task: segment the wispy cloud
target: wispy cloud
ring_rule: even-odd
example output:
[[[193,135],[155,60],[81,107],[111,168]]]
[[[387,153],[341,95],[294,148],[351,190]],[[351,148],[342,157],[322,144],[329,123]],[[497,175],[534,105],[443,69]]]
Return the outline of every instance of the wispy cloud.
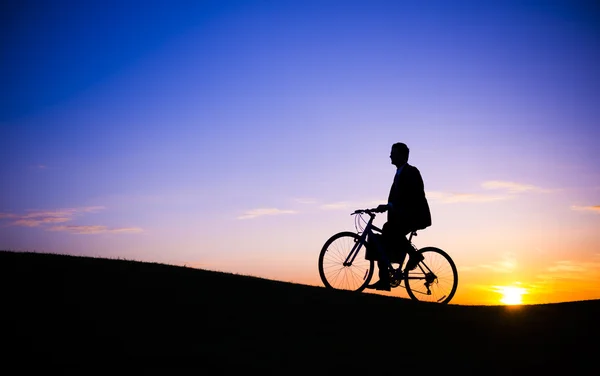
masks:
[[[299,198],[295,198],[294,201],[301,204],[315,204],[318,202],[317,199],[308,197],[303,197]]]
[[[486,270],[491,271],[497,273],[510,273],[514,271],[518,266],[518,262],[512,254],[505,254],[501,260],[495,262],[489,263],[470,266],[463,266],[459,268],[461,272],[468,272],[473,271]]]
[[[257,208],[259,209],[254,209],[247,211],[241,215],[236,218],[239,219],[251,219],[263,216],[268,216],[288,214],[294,214],[298,212],[291,210],[285,210],[274,208]]]
[[[324,204],[319,207],[324,210],[337,210],[348,209],[349,211],[351,203],[347,202],[345,202],[341,201],[343,202],[339,202]]]
[[[481,187],[487,190],[494,190],[500,192],[496,194],[480,193],[446,192],[434,191],[427,191],[427,197],[433,200],[443,203],[482,203],[499,201],[513,199],[519,194],[531,192],[544,193],[552,192],[551,190],[528,184],[506,181],[493,180],[481,183]]]
[[[66,226],[54,226],[49,228],[48,230],[53,231],[63,231],[75,234],[91,234],[114,233],[120,234],[123,233],[139,233],[144,231],[141,228],[135,227],[111,228],[107,228],[106,226],[96,225],[87,226],[83,225],[82,226],[74,225],[68,225]]]
[[[55,225],[58,223],[63,223],[71,221],[78,217],[88,213],[94,213],[106,209],[102,206],[89,206],[73,208],[61,209],[50,211],[27,211],[23,214],[9,213],[0,213],[0,219],[8,220],[8,225],[27,227],[40,227],[51,226],[45,228],[50,231],[63,231],[71,233],[82,234],[117,233],[136,233],[144,231],[140,228],[135,227],[115,228],[110,228],[100,225],[90,225],[86,226],[74,225]]]
[[[512,193],[537,192],[550,192],[550,190],[546,189],[533,185],[507,181],[502,181],[494,180],[492,181],[487,181],[482,183],[481,186],[486,189],[497,190],[503,190]]]
[[[577,211],[581,211],[592,212],[598,214],[600,214],[600,205],[594,205],[592,206],[571,206],[571,209]]]
[[[562,260],[564,261],[559,261],[554,264],[547,269],[548,272],[580,272],[586,270],[586,267],[582,264],[576,263],[572,261],[568,261]]]
[[[46,224],[60,223],[69,221],[79,215],[86,213],[93,213],[105,209],[101,206],[88,206],[90,207],[85,207],[62,209],[51,211],[28,211],[24,214],[6,213],[0,213],[0,219],[9,219],[12,225],[30,227],[35,227]]]
[[[498,201],[503,200],[509,199],[512,197],[505,195],[493,195],[470,193],[456,193],[450,192],[428,191],[426,194],[428,199],[436,200],[442,203],[481,203]]]
[[[387,202],[384,200],[372,200],[368,201],[356,202],[342,201],[324,204],[320,205],[319,209],[326,210],[351,210],[371,208],[375,207],[378,205]]]
[[[536,277],[545,280],[567,279],[574,280],[585,280],[596,279],[600,273],[600,255],[596,255],[593,259],[585,261],[561,260],[554,263],[546,268],[547,269]]]

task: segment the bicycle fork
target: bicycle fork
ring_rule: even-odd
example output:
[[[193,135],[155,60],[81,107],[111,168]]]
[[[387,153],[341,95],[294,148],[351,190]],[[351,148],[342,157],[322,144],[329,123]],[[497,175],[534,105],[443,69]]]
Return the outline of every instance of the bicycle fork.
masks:
[[[359,239],[355,239],[355,243],[351,251],[343,263],[343,267],[347,267],[351,266],[359,252],[361,247],[363,246],[363,242]],[[365,280],[369,273],[369,269],[365,270],[365,274],[363,276],[363,280]]]
[[[346,259],[343,263],[343,266],[347,267],[352,265],[362,245],[362,241],[359,240],[361,239],[355,239],[355,243],[351,251],[348,255]]]

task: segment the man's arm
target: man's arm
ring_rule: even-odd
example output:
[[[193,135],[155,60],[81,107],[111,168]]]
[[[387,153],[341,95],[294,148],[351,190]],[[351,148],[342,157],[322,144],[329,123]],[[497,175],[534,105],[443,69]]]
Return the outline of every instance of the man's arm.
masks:
[[[376,209],[377,212],[384,212],[391,209],[392,208],[392,204],[390,203],[386,204],[380,204]]]

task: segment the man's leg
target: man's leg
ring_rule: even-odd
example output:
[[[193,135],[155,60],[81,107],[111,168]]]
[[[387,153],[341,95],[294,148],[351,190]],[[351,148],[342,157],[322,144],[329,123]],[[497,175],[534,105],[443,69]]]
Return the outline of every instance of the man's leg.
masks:
[[[412,231],[410,227],[401,223],[390,224],[387,222],[383,225],[382,231],[385,245],[390,253],[394,250],[402,252],[399,262],[401,266],[403,264],[407,253],[409,257],[405,270],[411,270],[415,268],[417,263],[422,260],[422,254],[417,253],[407,238],[407,235]]]
[[[387,291],[391,291],[390,279],[389,274],[388,268],[385,262],[381,260],[377,260],[379,280],[374,283],[367,286],[367,288],[372,289]]]
[[[406,254],[412,248],[406,236],[409,232],[405,227],[398,225],[394,225],[387,222],[382,227],[383,242],[389,258],[390,256],[393,261],[403,262]]]
[[[390,280],[388,268],[386,263],[382,260],[378,260],[377,264],[378,266],[378,270],[379,280],[389,284]]]
[[[403,238],[403,242],[402,249],[405,249],[409,257],[409,259],[406,264],[404,271],[407,272],[416,268],[418,263],[424,259],[421,253],[417,252],[410,242],[406,236],[413,231],[406,226],[403,230],[404,235]]]
[[[382,241],[383,251],[391,262],[403,262],[405,254],[401,254],[401,250],[404,249],[402,243],[402,237],[406,243],[407,241],[405,235],[399,234],[396,228],[392,226],[387,222],[382,226]],[[381,259],[377,261],[378,269],[379,281],[367,287],[371,288],[375,288],[379,290],[385,290],[390,291],[390,272],[387,263]]]
[[[367,288],[372,289],[382,290],[389,291],[391,290],[390,283],[390,278],[388,268],[386,261],[382,260],[378,257],[377,263],[379,280],[376,282],[367,286]],[[382,251],[387,254],[385,242],[383,235],[382,239],[378,246],[383,247]]]

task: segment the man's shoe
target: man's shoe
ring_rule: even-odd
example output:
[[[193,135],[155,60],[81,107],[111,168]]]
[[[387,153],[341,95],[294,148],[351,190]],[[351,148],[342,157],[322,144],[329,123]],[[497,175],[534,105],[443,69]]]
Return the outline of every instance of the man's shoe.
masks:
[[[424,260],[424,256],[420,253],[415,253],[411,254],[409,259],[406,265],[405,271],[409,271],[413,270],[417,267],[418,263]]]
[[[366,288],[371,289],[373,289],[383,291],[391,291],[390,283],[380,280],[370,285],[367,285]]]

